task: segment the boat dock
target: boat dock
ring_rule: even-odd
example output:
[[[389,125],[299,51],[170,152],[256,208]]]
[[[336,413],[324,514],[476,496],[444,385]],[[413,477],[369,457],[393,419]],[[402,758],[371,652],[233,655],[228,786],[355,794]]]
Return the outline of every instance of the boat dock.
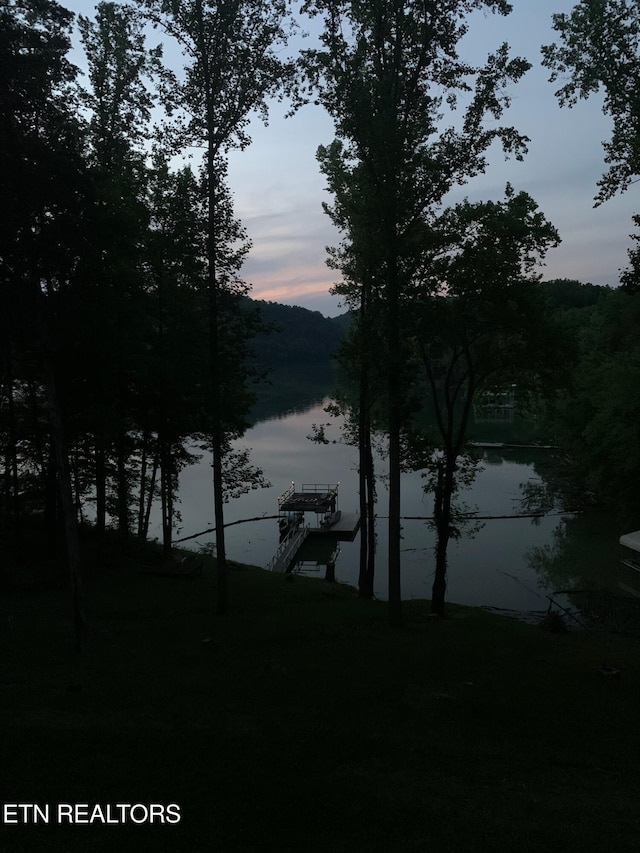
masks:
[[[295,483],[290,486],[278,499],[280,517],[279,522],[282,537],[279,547],[266,569],[278,572],[288,572],[296,561],[296,556],[305,543],[310,539],[321,538],[333,542],[354,540],[360,527],[360,517],[358,513],[344,513],[337,509],[338,489],[340,484],[304,484],[300,490],[296,490]],[[315,513],[315,523],[305,522],[305,513]]]

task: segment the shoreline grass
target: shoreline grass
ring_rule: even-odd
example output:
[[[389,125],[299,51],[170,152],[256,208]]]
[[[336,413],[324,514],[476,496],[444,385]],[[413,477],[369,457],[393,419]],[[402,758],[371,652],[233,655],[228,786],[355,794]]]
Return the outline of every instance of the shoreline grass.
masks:
[[[255,851],[423,851],[427,846],[446,851],[635,850],[640,814],[637,710],[640,706],[640,645],[636,638],[613,634],[556,634],[467,607],[449,605],[446,619],[427,619],[428,602],[405,602],[403,628],[389,628],[385,603],[360,601],[352,588],[315,579],[270,574],[255,568],[230,573],[230,613],[215,616],[215,582],[211,561],[200,578],[166,578],[140,574],[140,556],[95,570],[85,585],[90,636],[85,654],[72,653],[67,592],[34,588],[4,597],[1,613],[3,651],[0,682],[3,734],[0,756],[4,803],[178,803],[182,815],[179,825],[3,826],[0,851],[112,851],[133,844],[137,850],[248,853]],[[617,678],[602,672],[602,663],[621,672]]]

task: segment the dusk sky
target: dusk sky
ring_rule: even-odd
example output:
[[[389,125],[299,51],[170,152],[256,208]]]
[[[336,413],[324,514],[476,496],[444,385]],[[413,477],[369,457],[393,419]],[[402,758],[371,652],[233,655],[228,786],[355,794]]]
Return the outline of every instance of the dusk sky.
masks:
[[[454,203],[467,196],[472,200],[501,198],[507,181],[517,190],[527,190],[559,232],[563,243],[548,253],[543,278],[575,278],[588,283],[618,285],[619,270],[626,266],[632,228],[631,216],[637,209],[635,188],[595,209],[596,182],[605,170],[602,143],[610,136],[610,121],[601,112],[602,97],[593,97],[571,109],[560,109],[553,94],[558,85],[548,83],[549,72],[540,66],[540,46],[556,40],[551,24],[553,12],[570,12],[574,0],[513,0],[514,13],[506,17],[475,13],[460,57],[478,63],[505,40],[510,44],[511,54],[525,56],[534,66],[512,92],[512,106],[501,122],[511,124],[530,138],[529,151],[523,162],[506,161],[497,146],[486,173],[453,193],[448,201]],[[337,244],[339,237],[321,206],[323,201],[331,201],[315,158],[317,146],[330,143],[334,135],[331,121],[320,107],[306,106],[293,117],[285,120],[288,105],[275,103],[268,128],[256,121],[251,127],[252,145],[245,151],[231,153],[229,175],[237,212],[253,241],[253,249],[243,269],[244,278],[253,284],[253,297],[299,305],[333,316],[344,310],[329,290],[337,275],[325,266],[325,246]],[[94,4],[76,0],[61,3],[73,11],[90,15]],[[177,64],[181,58],[168,52],[167,59]],[[152,43],[161,40],[157,32]]]

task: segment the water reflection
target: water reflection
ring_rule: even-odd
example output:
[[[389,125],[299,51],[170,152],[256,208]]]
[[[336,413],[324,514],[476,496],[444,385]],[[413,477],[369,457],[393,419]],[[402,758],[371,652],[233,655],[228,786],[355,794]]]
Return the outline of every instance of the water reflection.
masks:
[[[249,422],[254,425],[262,421],[273,419],[283,419],[291,413],[302,412],[322,402],[338,383],[337,371],[329,360],[300,365],[292,364],[284,364],[273,367],[269,373],[265,382],[261,383],[256,401],[249,415]]]
[[[601,519],[600,524],[579,517],[562,520],[555,512],[538,519],[510,518],[487,520],[473,537],[464,536],[449,546],[448,601],[523,611],[546,611],[551,598],[564,608],[578,607],[576,589],[595,590],[604,575],[610,580],[620,571],[617,562],[617,532],[611,520]],[[251,491],[226,506],[226,522],[261,519],[227,528],[227,547],[230,558],[265,567],[278,547],[277,498],[291,483],[340,482],[339,508],[346,512],[357,512],[357,449],[342,442],[339,424],[325,413],[321,402],[302,411],[290,406],[288,413],[259,420],[247,433],[241,444],[253,447],[252,457],[271,483],[271,488]],[[505,516],[519,513],[527,486],[543,483],[536,469],[547,450],[493,448],[482,450],[483,467],[472,486],[461,497],[483,516]],[[402,515],[422,517],[403,520],[402,567],[402,593],[404,598],[430,598],[433,571],[435,535],[425,518],[432,515],[432,497],[423,493],[423,480],[418,472],[402,475]],[[181,473],[180,494],[183,523],[180,534],[185,537],[213,526],[210,458],[205,454],[200,462]],[[387,597],[387,493],[382,480],[379,489],[377,536],[377,564],[376,597]],[[342,543],[335,570],[336,580],[357,585],[359,541],[351,542]],[[322,446],[309,440],[313,424],[330,423],[327,436],[337,442]],[[306,561],[308,569],[323,574],[315,557]],[[212,533],[194,541],[202,546],[213,540]],[[384,458],[377,458],[378,473],[385,474]],[[518,433],[530,435],[531,430],[517,424]],[[617,584],[635,584],[626,574]]]
[[[550,539],[543,545],[531,548],[527,554],[528,562],[550,588],[561,591],[585,624],[602,626],[607,629],[640,632],[640,575],[620,564],[616,519],[610,516],[593,511],[563,519],[552,532]]]

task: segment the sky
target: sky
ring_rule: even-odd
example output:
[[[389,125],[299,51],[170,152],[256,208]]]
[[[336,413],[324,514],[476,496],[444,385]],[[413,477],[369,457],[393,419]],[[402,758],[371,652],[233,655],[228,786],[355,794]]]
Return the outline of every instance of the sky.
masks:
[[[618,286],[620,270],[626,266],[632,228],[631,216],[638,210],[635,187],[595,208],[596,183],[605,170],[602,142],[609,139],[611,122],[601,111],[601,96],[580,101],[573,109],[559,108],[553,92],[560,86],[548,83],[549,71],[541,66],[540,46],[556,40],[552,25],[552,13],[570,12],[574,0],[512,0],[513,13],[506,17],[482,13],[473,14],[460,57],[478,63],[506,40],[513,55],[525,56],[534,67],[510,91],[513,103],[500,122],[512,125],[530,138],[529,151],[523,162],[505,159],[500,148],[492,149],[487,172],[452,193],[447,202],[454,203],[467,197],[473,201],[502,198],[507,181],[518,191],[527,191],[560,233],[561,246],[550,250],[541,272],[544,279],[569,278],[599,284]],[[255,119],[250,126],[251,147],[230,154],[229,179],[236,210],[254,245],[243,269],[243,278],[252,284],[252,297],[303,306],[332,317],[345,311],[338,298],[328,293],[338,274],[326,266],[326,246],[337,245],[340,237],[322,208],[322,201],[332,202],[315,157],[318,146],[330,143],[334,137],[332,122],[320,106],[305,106],[289,119],[285,117],[289,105],[273,102],[267,128]],[[95,4],[81,0],[59,0],[68,9],[90,16]],[[167,52],[167,61],[179,65],[180,57]],[[154,44],[162,38],[154,33]]]

